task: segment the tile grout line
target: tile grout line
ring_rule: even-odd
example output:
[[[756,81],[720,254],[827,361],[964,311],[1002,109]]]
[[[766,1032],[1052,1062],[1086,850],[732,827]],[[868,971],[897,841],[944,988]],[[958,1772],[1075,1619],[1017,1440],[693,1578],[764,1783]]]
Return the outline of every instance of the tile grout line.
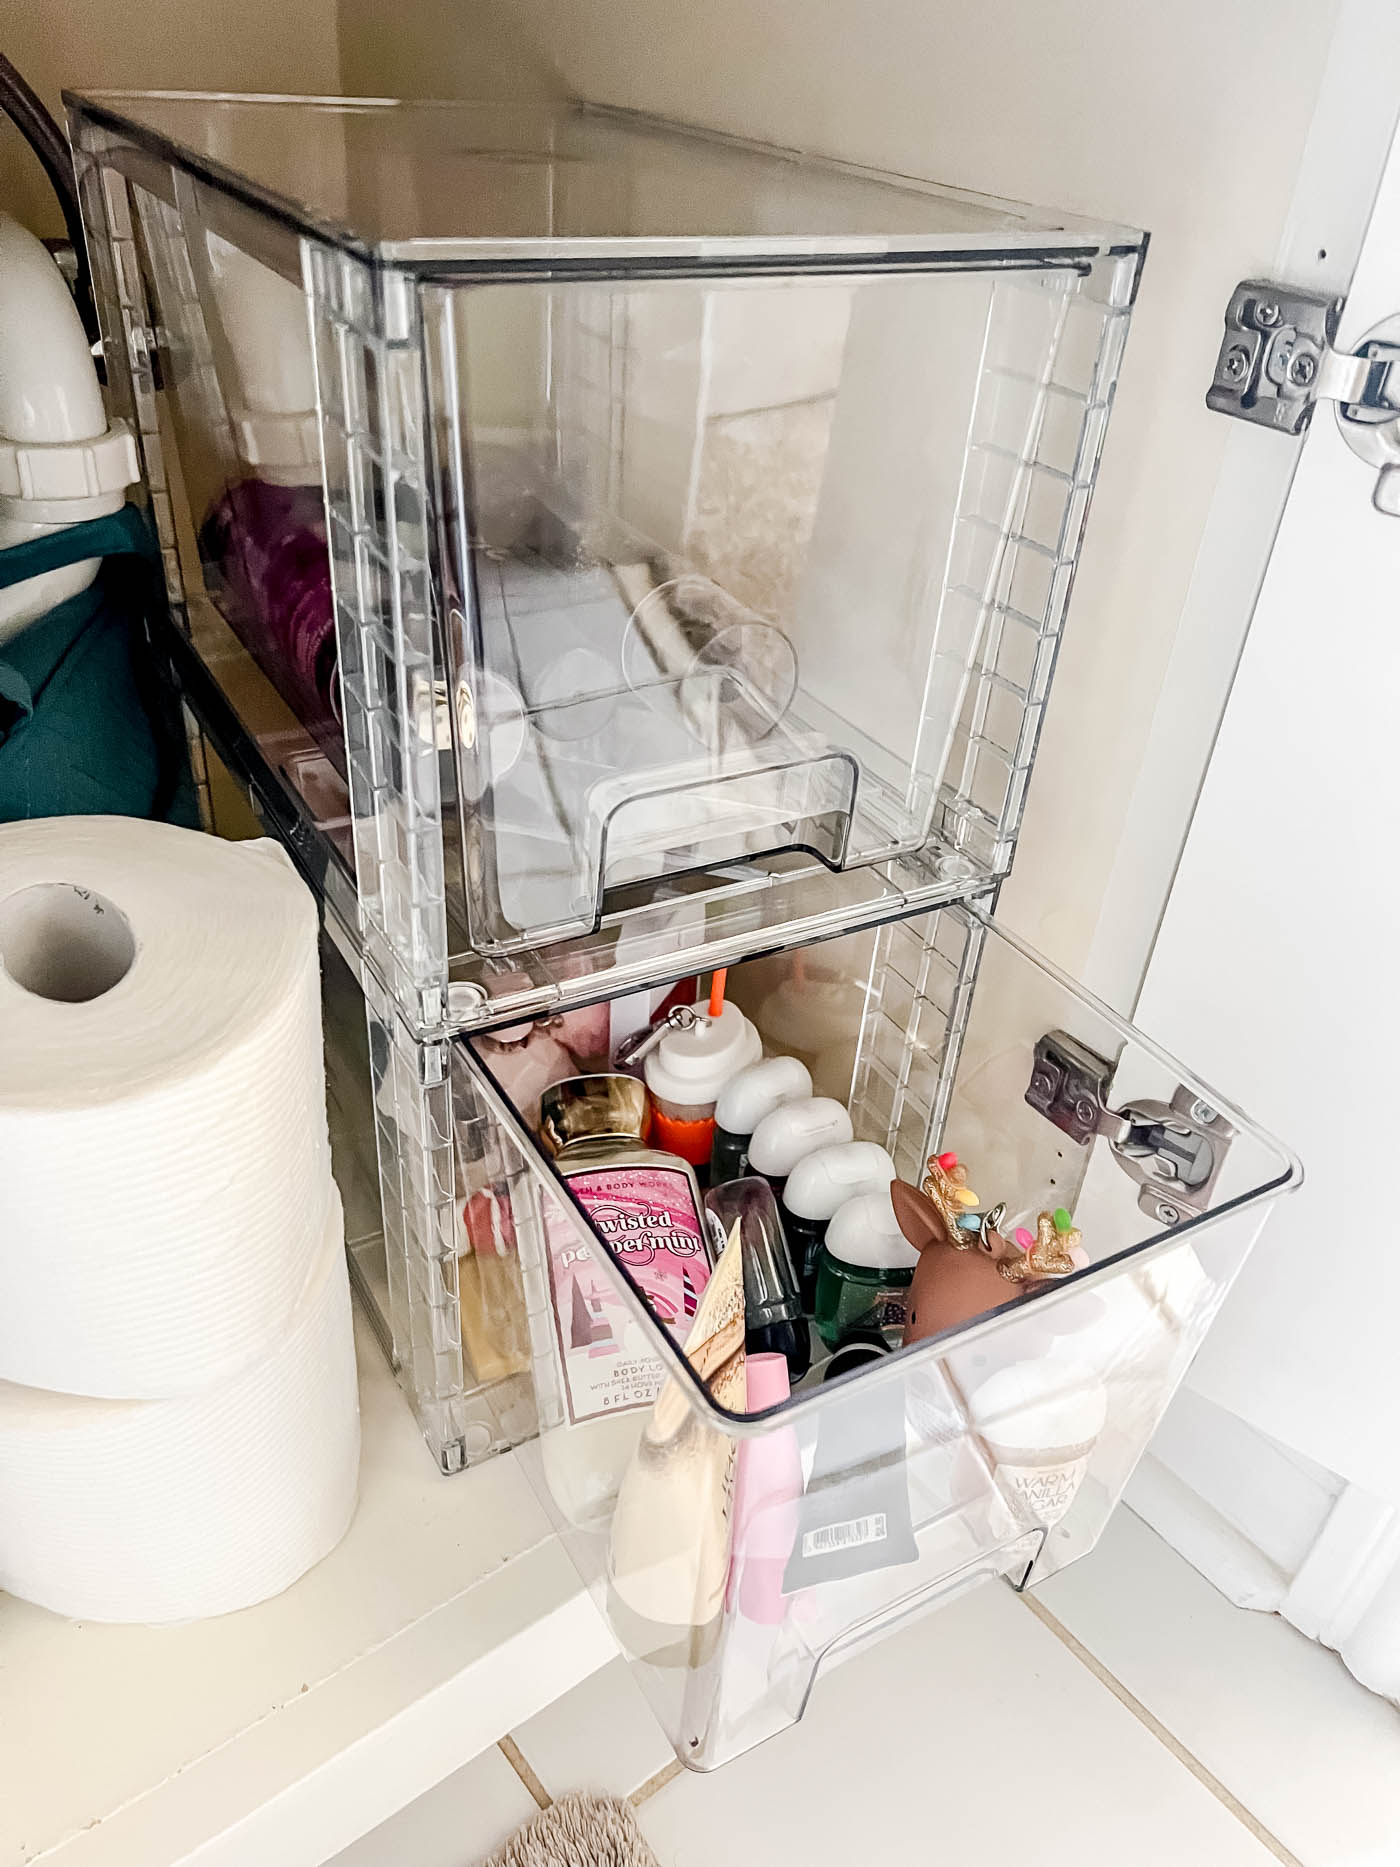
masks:
[[[497,1747],[541,1810],[551,1807],[552,1799],[512,1736],[508,1734],[497,1741]]]
[[[684,1767],[679,1758],[673,1758],[631,1794],[627,1800],[635,1810],[682,1772]]]
[[[551,1807],[553,1799],[527,1760],[513,1736],[508,1734],[498,1741],[496,1746],[541,1810]],[[679,1759],[673,1758],[624,1799],[635,1809],[640,1806],[682,1773],[684,1766]]]
[[[1196,1778],[1209,1793],[1285,1867],[1304,1867],[1304,1863],[1269,1831],[1217,1776],[1195,1757],[1155,1715],[1030,1591],[1018,1593],[1020,1601],[1108,1691]]]

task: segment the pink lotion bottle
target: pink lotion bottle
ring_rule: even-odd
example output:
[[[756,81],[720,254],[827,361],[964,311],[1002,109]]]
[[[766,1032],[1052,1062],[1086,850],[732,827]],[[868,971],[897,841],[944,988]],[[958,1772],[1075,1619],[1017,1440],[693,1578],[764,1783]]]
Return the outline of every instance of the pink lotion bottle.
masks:
[[[683,1344],[714,1262],[713,1242],[693,1168],[679,1156],[651,1148],[645,1142],[650,1112],[647,1091],[638,1079],[619,1073],[567,1078],[548,1087],[542,1098],[540,1133],[558,1168],[614,1258],[625,1266],[656,1318]]]
[[[575,1524],[604,1525],[665,1375],[654,1337],[603,1264],[607,1255],[624,1267],[654,1318],[684,1347],[714,1264],[714,1245],[693,1168],[678,1157],[646,1146],[650,1114],[648,1091],[636,1077],[615,1073],[568,1077],[544,1090],[538,1133],[597,1236],[587,1241],[576,1218],[557,1197],[544,1200],[546,1252],[564,1425],[541,1437],[553,1494]]]

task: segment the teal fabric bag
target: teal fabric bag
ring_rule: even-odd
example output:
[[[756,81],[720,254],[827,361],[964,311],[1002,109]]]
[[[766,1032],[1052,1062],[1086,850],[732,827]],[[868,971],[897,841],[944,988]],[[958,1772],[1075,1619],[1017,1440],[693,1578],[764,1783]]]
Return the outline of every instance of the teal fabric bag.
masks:
[[[135,506],[114,514],[0,551],[0,589],[41,573],[96,556],[104,561],[92,588],[55,607],[0,645],[0,822],[68,814],[111,814],[150,817],[197,827],[198,813],[178,705],[155,674],[141,622],[160,599],[158,554],[148,526]]]

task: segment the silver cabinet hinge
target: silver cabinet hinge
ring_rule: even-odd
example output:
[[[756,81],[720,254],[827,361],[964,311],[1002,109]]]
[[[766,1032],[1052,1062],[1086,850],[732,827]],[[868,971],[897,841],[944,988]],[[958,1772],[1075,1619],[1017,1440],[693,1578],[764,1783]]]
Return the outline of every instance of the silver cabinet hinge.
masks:
[[[1333,403],[1341,433],[1352,451],[1379,471],[1373,498],[1378,511],[1400,515],[1400,317],[1389,318],[1369,332],[1352,354],[1333,347],[1345,300],[1251,279],[1236,286],[1226,311],[1224,333],[1206,403],[1212,410],[1295,436],[1304,433],[1319,402]]]
[[[1035,1046],[1031,1078],[1025,1093],[1025,1102],[1082,1147],[1103,1138],[1119,1166],[1138,1185],[1138,1207],[1156,1222],[1169,1228],[1207,1212],[1234,1130],[1223,1114],[1186,1085],[1177,1085],[1169,1103],[1143,1098],[1116,1109],[1109,1102],[1114,1065],[1062,1030],[1044,1034]]]

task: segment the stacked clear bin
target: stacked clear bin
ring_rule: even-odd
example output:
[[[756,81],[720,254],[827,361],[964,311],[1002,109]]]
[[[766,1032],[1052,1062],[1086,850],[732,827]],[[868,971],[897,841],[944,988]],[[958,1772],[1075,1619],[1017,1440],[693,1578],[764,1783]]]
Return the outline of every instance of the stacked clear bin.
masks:
[[[113,396],[138,429],[173,615],[153,644],[201,730],[322,896],[329,1108],[356,1281],[445,1471],[523,1441],[567,1541],[683,1758],[712,1767],[799,1715],[819,1669],[916,1609],[990,1574],[1034,1581],[1091,1547],[1249,1247],[1267,1201],[1297,1176],[1289,1157],[1242,1116],[994,926],[989,911],[1011,860],[1143,252],[1143,236],[597,110],[112,96],[69,100]],[[820,1364],[783,1407],[756,1419],[719,1410],[596,1237],[496,1074],[499,1032],[721,967],[770,1051],[796,1054],[913,1182],[931,1151],[951,1146],[1018,1219],[1070,1206],[1090,1264],[1042,1295],[825,1385]],[[623,1296],[643,1351],[669,1379],[662,1405],[576,1423],[569,1415],[552,1266],[582,1248]]]
[[[572,104],[543,109],[113,95],[68,100],[113,396],[137,426],[175,624],[157,644],[199,725],[323,897],[340,1158],[368,1186],[352,1260],[436,1456],[450,1470],[531,1433],[529,1377],[479,1368],[461,1332],[460,1270],[472,1271],[471,1202],[515,1206],[532,1180],[461,1060],[461,1035],[989,892],[1009,868],[1145,244],[1143,235]],[[897,1109],[921,1039],[881,1065]],[[924,1135],[909,1114],[905,1156],[938,1138],[941,1111],[929,1104]]]
[[[565,1370],[568,1319],[555,1299],[558,1265],[594,1236],[550,1158],[494,1083],[485,1091],[531,1167],[514,1205],[528,1292],[541,1436],[531,1452],[563,1536],[679,1756],[696,1768],[716,1767],[800,1716],[819,1672],[909,1615],[995,1574],[1024,1587],[1091,1550],[1258,1233],[1270,1201],[1297,1179],[1297,1165],[1274,1140],[969,905],[939,908],[731,968],[727,990],[756,1023],[770,1053],[799,1054],[821,1092],[847,1100],[857,1138],[886,1145],[902,1178],[918,1184],[929,1150],[955,1149],[987,1202],[1009,1201],[1008,1229],[1062,1205],[1072,1209],[1088,1265],[1012,1307],[824,1384],[821,1362],[783,1405],[751,1419],[715,1404],[612,1256],[592,1245],[597,1269],[620,1291],[679,1402],[666,1422],[646,1404],[607,1418],[573,1418]],[[1034,1087],[1048,1034],[1104,1061],[1107,1096],[1088,1135],[1089,1110],[1065,1108],[1075,1134],[1047,1118]],[[1173,1195],[1141,1174],[1145,1133],[1173,1110],[1190,1111],[1180,1130],[1213,1137],[1208,1179]],[[476,1087],[490,1080],[489,1045],[453,1064]]]

